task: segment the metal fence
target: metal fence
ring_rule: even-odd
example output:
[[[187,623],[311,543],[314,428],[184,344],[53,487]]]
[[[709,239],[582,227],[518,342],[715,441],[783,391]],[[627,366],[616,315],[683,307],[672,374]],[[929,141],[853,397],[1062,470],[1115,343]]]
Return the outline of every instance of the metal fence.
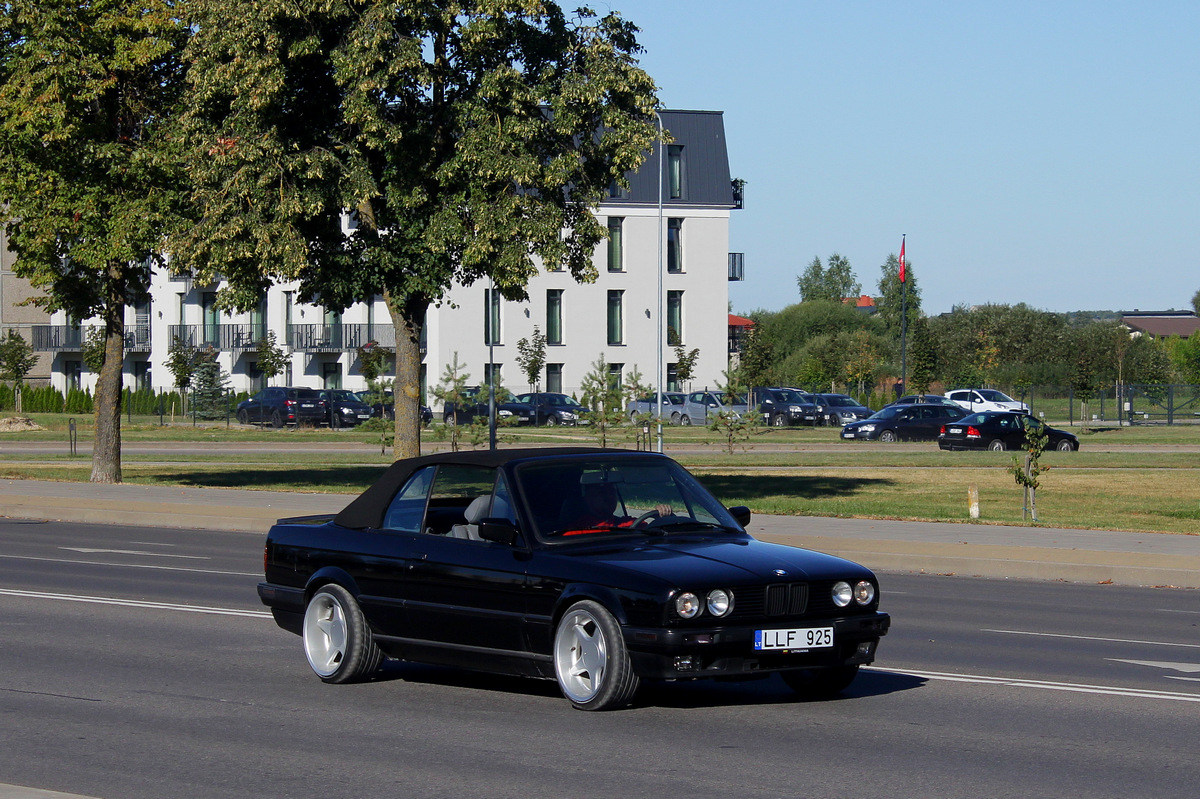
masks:
[[[1086,421],[1129,425],[1152,424],[1200,424],[1200,385],[1188,384],[1127,384],[1122,386],[1110,385],[1084,396],[1065,386],[1010,387],[1002,391],[1028,404],[1035,415],[1044,415],[1049,419],[1067,420],[1071,423]]]

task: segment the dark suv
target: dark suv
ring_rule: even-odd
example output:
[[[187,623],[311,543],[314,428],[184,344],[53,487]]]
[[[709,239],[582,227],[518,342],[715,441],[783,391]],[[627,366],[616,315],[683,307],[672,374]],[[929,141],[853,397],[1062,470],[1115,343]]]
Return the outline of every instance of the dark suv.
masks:
[[[287,425],[305,425],[320,426],[328,420],[327,403],[319,397],[317,390],[307,388],[285,387],[268,387],[238,404],[236,413],[238,421],[243,424],[270,424],[277,429]]]
[[[327,415],[327,422],[331,428],[352,427],[362,423],[371,418],[372,414],[372,408],[360,399],[358,395],[348,390],[342,389],[325,389],[318,391],[319,397],[326,403]]]

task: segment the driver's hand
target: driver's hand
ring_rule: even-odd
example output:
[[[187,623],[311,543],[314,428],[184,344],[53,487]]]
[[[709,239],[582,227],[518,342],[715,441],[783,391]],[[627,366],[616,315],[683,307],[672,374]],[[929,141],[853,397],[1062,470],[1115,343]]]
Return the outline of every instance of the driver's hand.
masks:
[[[656,506],[655,509],[660,518],[673,515],[673,511],[672,506],[664,503]]]

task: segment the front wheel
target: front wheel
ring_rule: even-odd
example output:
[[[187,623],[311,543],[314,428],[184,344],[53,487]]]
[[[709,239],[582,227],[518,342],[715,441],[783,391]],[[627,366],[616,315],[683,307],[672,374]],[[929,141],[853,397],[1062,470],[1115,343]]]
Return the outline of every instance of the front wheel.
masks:
[[[272,414],[271,420],[272,428],[279,429],[284,426],[284,422],[282,416],[278,410],[275,410]]]
[[[627,705],[639,687],[640,680],[633,671],[620,628],[613,616],[600,604],[591,600],[583,600],[571,606],[557,625],[554,644],[554,661],[557,680],[563,695],[577,708],[583,710],[606,710]]]
[[[782,414],[776,414],[772,419],[773,426],[778,427],[782,427],[786,426],[786,417]]]
[[[340,429],[342,426],[342,422],[340,414],[335,410],[330,417],[330,427],[334,429]]]
[[[816,699],[829,698],[838,694],[850,685],[858,674],[859,666],[854,664],[807,670],[784,671],[781,674],[785,682],[791,689],[804,698]]]
[[[988,446],[988,450],[993,451],[1004,451],[1006,448],[1005,441],[997,439],[990,442]]]
[[[880,433],[879,438],[880,441],[886,443],[895,443],[898,439],[897,434],[891,430],[885,430]]]
[[[1056,448],[1059,452],[1069,452],[1075,450],[1070,441],[1063,439],[1065,440],[1060,441]]]
[[[559,420],[557,416],[551,414],[546,417],[545,421],[545,425],[551,427],[559,425]]]
[[[686,415],[682,415],[680,418],[680,424],[683,426],[691,426],[691,421],[690,417]]]
[[[675,425],[681,424],[681,418],[679,412],[673,412],[670,417],[670,424]]]
[[[368,625],[356,601],[346,589],[336,584],[329,584],[318,590],[309,601],[303,620],[302,635],[305,654],[311,669],[326,683],[345,683],[359,681],[370,677],[381,665],[383,654],[375,643]]]
[[[237,419],[240,424],[245,425],[249,424],[248,414],[246,410],[242,408],[242,410],[237,411]]]

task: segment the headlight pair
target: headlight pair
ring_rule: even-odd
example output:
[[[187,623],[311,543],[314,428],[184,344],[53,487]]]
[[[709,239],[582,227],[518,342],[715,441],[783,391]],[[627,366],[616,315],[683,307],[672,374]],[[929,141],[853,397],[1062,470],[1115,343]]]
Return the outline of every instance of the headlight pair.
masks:
[[[837,607],[847,607],[852,601],[861,606],[867,606],[874,601],[876,594],[875,586],[870,581],[862,580],[852,586],[849,582],[841,581],[835,583],[832,589],[832,600]]]
[[[682,619],[692,619],[699,615],[705,606],[709,613],[718,618],[726,616],[733,610],[733,594],[725,589],[715,589],[708,592],[703,602],[697,594],[690,592],[681,593],[674,600],[675,611]]]

